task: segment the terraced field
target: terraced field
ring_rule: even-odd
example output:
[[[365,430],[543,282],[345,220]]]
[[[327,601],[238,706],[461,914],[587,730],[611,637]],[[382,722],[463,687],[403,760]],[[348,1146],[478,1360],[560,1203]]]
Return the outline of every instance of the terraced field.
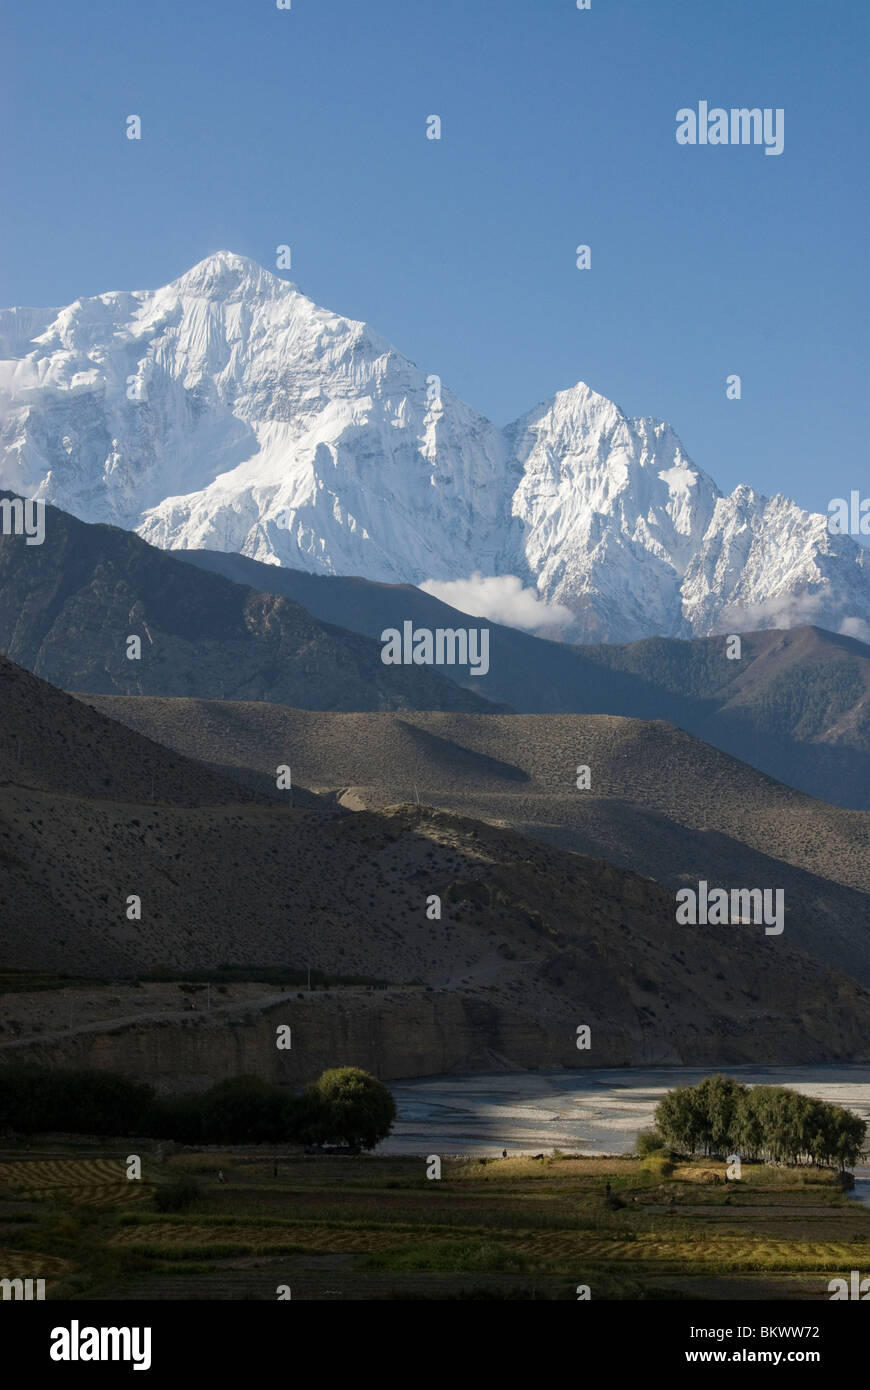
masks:
[[[0,1244],[0,1277],[12,1279],[31,1279],[44,1278],[47,1282],[57,1279],[71,1268],[68,1261],[34,1252],[6,1248]]]
[[[139,1200],[147,1191],[142,1182],[128,1179],[124,1161],[109,1158],[79,1159],[58,1159],[0,1162],[0,1198],[9,1193],[35,1200],[49,1199],[56,1195],[64,1195],[79,1205],[105,1205]]]
[[[664,1165],[627,1158],[444,1159],[441,1180],[428,1181],[423,1158],[311,1158],[250,1152],[182,1154],[163,1166],[144,1158],[150,1181],[129,1183],[122,1158],[93,1156],[0,1161],[0,1261],[11,1274],[46,1278],[48,1298],[276,1299],[279,1286],[290,1286],[293,1299],[574,1299],[579,1283],[589,1284],[593,1298],[827,1298],[829,1279],[853,1269],[870,1272],[870,1211],[847,1198],[830,1170],[766,1168],[745,1164],[742,1182],[723,1184],[721,1164]],[[157,1210],[158,1188],[183,1180],[199,1185],[182,1210]]]
[[[500,1234],[471,1226],[438,1231],[437,1238],[430,1238],[421,1259],[421,1268],[447,1261],[456,1242],[491,1244],[494,1265],[508,1261],[551,1272],[571,1273],[581,1264],[622,1262],[647,1271],[684,1270],[688,1261],[695,1272],[756,1271],[801,1272],[815,1270],[839,1270],[847,1260],[870,1267],[870,1230],[866,1240],[853,1242],[774,1240],[741,1232],[713,1232],[697,1236],[684,1233],[670,1237],[650,1232],[593,1235],[576,1231],[512,1231]],[[112,1244],[156,1258],[216,1259],[236,1255],[315,1253],[366,1253],[401,1252],[420,1238],[416,1226],[340,1227],[325,1223],[302,1225],[283,1223],[267,1226],[241,1222],[203,1224],[193,1221],[165,1221],[123,1230],[112,1238]]]

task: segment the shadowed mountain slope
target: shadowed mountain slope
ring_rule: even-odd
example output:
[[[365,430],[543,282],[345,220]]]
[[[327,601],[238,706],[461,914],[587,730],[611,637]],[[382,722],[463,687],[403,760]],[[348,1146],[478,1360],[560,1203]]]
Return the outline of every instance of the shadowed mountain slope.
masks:
[[[378,809],[395,802],[415,800],[513,829],[653,877],[673,889],[705,879],[713,886],[782,888],[786,896],[786,935],[811,952],[870,983],[870,814],[839,809],[805,796],[666,723],[580,715],[321,714],[260,704],[192,706],[185,701],[95,700],[101,710],[191,756],[266,772],[280,760],[289,763],[302,783],[348,807]],[[577,768],[590,768],[591,790],[577,790]]]
[[[133,973],[156,965],[208,969],[220,963],[281,965],[390,979],[406,991],[432,986],[432,1004],[414,1013],[415,1052],[398,1032],[386,1039],[386,1074],[401,1074],[403,1056],[421,1058],[423,1016],[440,1066],[452,1055],[441,1037],[458,996],[462,1001],[464,1038],[456,1066],[483,1066],[493,1050],[524,1065],[703,1060],[836,1060],[868,1056],[870,994],[782,939],[755,930],[692,930],[675,923],[672,893],[636,874],[458,815],[421,806],[359,812],[323,812],[265,803],[227,804],[207,774],[198,790],[190,763],[165,751],[157,787],[143,786],[142,763],[155,755],[140,737],[4,662],[4,704],[13,731],[39,700],[37,725],[48,749],[10,753],[9,741],[0,742],[0,957],[5,967],[106,975]],[[110,788],[75,780],[97,737],[116,772]],[[593,1027],[593,1049],[581,1054],[574,1045],[579,1023]],[[167,1024],[160,1043],[167,1068],[175,1034]],[[126,919],[129,894],[141,898],[141,920]],[[442,918],[426,915],[431,894],[441,897]],[[193,805],[171,803],[168,794],[202,797]],[[139,1029],[126,1042],[132,1057],[144,1034]],[[404,730],[408,747],[421,748],[416,731]],[[492,775],[513,786],[497,766]]]
[[[59,686],[99,693],[128,693],[278,701],[317,708],[372,709],[424,708],[481,710],[493,707],[478,694],[461,688],[430,667],[383,665],[376,642],[313,619],[298,603],[278,595],[257,592],[187,565],[127,532],[109,526],[85,524],[51,507],[46,508],[46,539],[41,546],[29,546],[21,536],[0,535],[0,648],[16,663]],[[141,641],[141,659],[128,658],[128,637]]]

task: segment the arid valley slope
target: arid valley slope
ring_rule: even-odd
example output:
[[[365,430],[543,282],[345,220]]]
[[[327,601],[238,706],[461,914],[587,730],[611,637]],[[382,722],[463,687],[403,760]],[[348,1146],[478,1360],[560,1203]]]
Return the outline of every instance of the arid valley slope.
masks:
[[[219,767],[260,774],[263,788],[273,784],[275,767],[289,764],[299,781],[340,806],[381,811],[392,804],[418,801],[458,815],[475,817],[651,877],[672,889],[704,880],[713,885],[782,888],[786,896],[786,939],[870,984],[870,814],[830,806],[793,790],[664,722],[584,715],[344,714],[282,709],[274,705],[88,697],[98,709],[185,754]],[[590,789],[577,789],[578,767],[589,768]]]
[[[117,1066],[169,1087],[248,1069],[301,1082],[326,1063],[356,1062],[389,1076],[516,1066],[861,1059],[868,1051],[870,996],[862,984],[796,947],[792,931],[774,939],[757,927],[716,932],[675,923],[673,893],[652,879],[472,815],[471,808],[387,802],[385,789],[364,809],[349,755],[377,759],[374,729],[367,730],[364,756],[351,715],[344,752],[332,731],[333,767],[318,754],[318,787],[331,782],[339,795],[284,794],[244,784],[149,739],[3,661],[0,671],[5,718],[0,739],[1,953],[13,989],[0,1049],[5,1059],[34,1057]],[[329,978],[329,988],[248,988],[178,1019],[182,999],[165,980],[235,966],[253,978],[267,967],[304,972],[309,965]],[[170,702],[171,709],[204,729],[215,711],[243,736],[250,711],[280,722],[287,761],[305,767],[301,745],[288,743],[285,725],[301,729],[307,716],[273,707]],[[488,753],[468,751],[463,780],[471,788],[483,767],[501,784],[523,786],[529,774],[497,757],[495,744]],[[16,970],[79,977],[36,996]],[[387,731],[431,755],[430,715],[417,727]],[[293,1052],[275,1053],[276,1021],[295,1027]],[[207,761],[245,766],[211,735]],[[141,701],[140,720],[162,714],[165,703]],[[577,1028],[591,1028],[591,1049],[577,1050]],[[92,991],[102,979],[102,1017],[95,1019]],[[258,771],[273,756],[260,731]],[[441,918],[426,913],[433,894],[441,900]],[[153,1010],[131,1001],[155,990]],[[141,916],[128,916],[130,897],[140,899]],[[146,983],[150,971],[165,977],[161,986]]]

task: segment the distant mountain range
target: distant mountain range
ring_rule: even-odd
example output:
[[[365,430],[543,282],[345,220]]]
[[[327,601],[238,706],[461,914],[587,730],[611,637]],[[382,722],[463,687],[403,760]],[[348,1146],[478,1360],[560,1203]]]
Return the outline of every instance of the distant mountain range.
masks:
[[[525,713],[603,713],[645,719],[665,719],[796,788],[842,806],[870,810],[870,646],[814,627],[742,633],[740,659],[728,659],[726,637],[686,640],[657,638],[626,645],[588,644],[578,648],[490,622],[490,670],[485,676],[453,676],[489,699]],[[421,628],[455,627],[477,621],[413,586],[377,584],[362,579],[319,576],[226,553],[190,550],[178,552],[179,558],[254,588],[291,597],[318,618],[375,638],[408,619]]]
[[[268,701],[316,711],[421,710],[621,715],[644,720],[665,719],[788,784],[838,805],[870,810],[870,649],[857,641],[813,628],[744,634],[740,660],[728,660],[725,639],[654,639],[625,646],[569,646],[490,622],[490,667],[485,676],[472,676],[456,668],[383,665],[379,637],[383,630],[410,620],[415,626],[455,628],[478,622],[412,586],[383,585],[359,579],[318,576],[217,552],[184,551],[168,554],[117,528],[88,524],[47,508],[50,543],[29,547],[21,536],[0,536],[0,650],[36,674],[66,689],[87,693]],[[142,639],[142,660],[127,659],[128,636]]]
[[[870,552],[782,496],[768,500],[742,484],[728,497],[692,462],[670,426],[652,419],[633,419],[583,383],[562,391],[503,430],[457,399],[433,372],[421,371],[366,325],[317,307],[292,285],[242,257],[220,251],[157,291],[113,291],[57,309],[10,309],[0,313],[0,486],[44,498],[81,519],[118,524],[167,549],[208,548],[313,571],[394,583],[456,582],[479,572],[491,599],[513,575],[541,601],[537,629],[566,640],[628,642],[655,635],[679,637],[809,624],[870,639]]]

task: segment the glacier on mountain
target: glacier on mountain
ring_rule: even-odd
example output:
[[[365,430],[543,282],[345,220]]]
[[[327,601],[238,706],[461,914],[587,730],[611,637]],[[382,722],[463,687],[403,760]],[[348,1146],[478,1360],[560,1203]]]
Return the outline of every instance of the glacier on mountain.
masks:
[[[124,526],[163,548],[208,547],[307,570],[398,583],[443,584],[510,577],[519,594],[532,588],[544,606],[548,634],[576,641],[628,641],[655,634],[685,636],[811,621],[831,629],[870,634],[870,553],[782,496],[767,500],[743,484],[728,497],[691,461],[670,425],[634,418],[581,382],[501,430],[400,354],[368,326],[320,308],[289,283],[245,258],[221,251],[157,291],[111,292],[55,309],[0,310],[0,487],[45,500],[85,520]]]

